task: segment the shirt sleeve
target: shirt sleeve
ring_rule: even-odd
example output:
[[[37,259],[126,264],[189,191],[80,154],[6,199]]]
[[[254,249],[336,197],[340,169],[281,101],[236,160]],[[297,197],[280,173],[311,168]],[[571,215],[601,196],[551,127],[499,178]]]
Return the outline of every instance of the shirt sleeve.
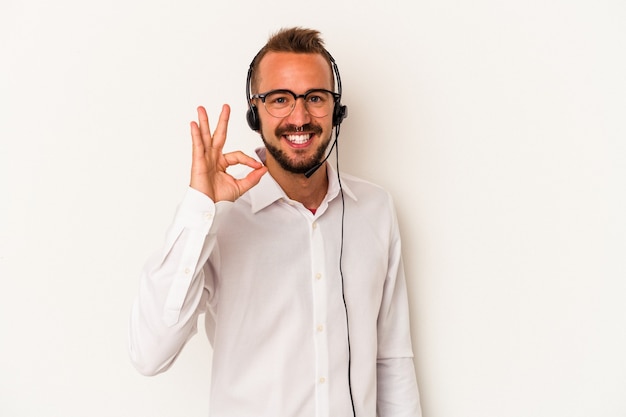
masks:
[[[406,282],[401,252],[401,242],[397,220],[392,202],[390,202],[390,210],[392,218],[391,243],[389,250],[389,263],[383,291],[383,296],[377,324],[378,328],[377,392],[377,408],[379,417],[421,417],[421,410],[419,396],[413,360],[413,354],[410,333],[410,319]]]
[[[377,372],[378,378],[377,391],[377,415],[380,417],[422,417],[420,402],[413,361],[411,358],[380,359],[377,364]]]
[[[205,195],[189,187],[167,232],[163,247],[147,261],[140,276],[139,291],[132,307],[129,328],[129,353],[132,362],[139,372],[145,375],[153,375],[163,372],[169,368],[185,344],[197,331],[197,318],[205,309],[210,295],[205,282],[205,264],[216,243],[215,234],[221,219],[232,203],[222,202],[215,204]]]

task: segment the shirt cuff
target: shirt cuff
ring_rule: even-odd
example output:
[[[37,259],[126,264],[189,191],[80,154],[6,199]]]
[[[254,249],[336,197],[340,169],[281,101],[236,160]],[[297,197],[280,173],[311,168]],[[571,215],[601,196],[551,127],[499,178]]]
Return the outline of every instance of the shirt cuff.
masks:
[[[232,208],[233,203],[229,201],[223,201],[216,203],[209,197],[203,193],[189,186],[179,206],[176,217],[176,222],[185,228],[204,232],[208,233],[209,229],[217,226],[222,215]]]

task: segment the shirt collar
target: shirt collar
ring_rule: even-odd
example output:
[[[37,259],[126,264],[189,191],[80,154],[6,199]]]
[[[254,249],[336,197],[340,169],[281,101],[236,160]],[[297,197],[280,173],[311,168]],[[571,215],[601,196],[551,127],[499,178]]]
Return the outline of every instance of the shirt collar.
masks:
[[[287,200],[289,199],[280,186],[269,173],[263,176],[258,184],[248,191],[252,212],[255,213],[261,210],[277,201],[282,199]],[[327,193],[322,204],[329,202],[338,196],[340,191],[340,185],[336,170],[330,164],[326,163],[329,185]],[[346,183],[342,180],[341,187],[345,195],[357,202],[357,197],[352,191]],[[260,161],[265,163],[266,157],[266,148],[262,147],[256,149],[256,153]]]

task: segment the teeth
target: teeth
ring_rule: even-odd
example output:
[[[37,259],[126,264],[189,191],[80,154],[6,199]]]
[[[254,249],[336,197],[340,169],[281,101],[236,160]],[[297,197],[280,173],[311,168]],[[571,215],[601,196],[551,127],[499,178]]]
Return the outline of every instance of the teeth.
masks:
[[[287,140],[295,144],[302,144],[306,143],[309,139],[310,138],[310,134],[306,134],[304,135],[286,135]]]

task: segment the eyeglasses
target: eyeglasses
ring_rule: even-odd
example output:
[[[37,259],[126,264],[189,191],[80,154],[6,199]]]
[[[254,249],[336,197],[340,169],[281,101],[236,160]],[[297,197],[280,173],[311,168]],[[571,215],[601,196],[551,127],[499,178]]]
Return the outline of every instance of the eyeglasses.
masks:
[[[313,89],[309,90],[303,94],[298,95],[289,90],[283,89],[279,89],[260,94],[256,94],[251,97],[253,99],[260,99],[263,103],[268,113],[272,116],[278,118],[283,118],[289,116],[293,111],[298,98],[302,98],[307,111],[311,116],[318,117],[323,117],[331,113],[334,105],[340,98],[339,94],[323,89]]]

